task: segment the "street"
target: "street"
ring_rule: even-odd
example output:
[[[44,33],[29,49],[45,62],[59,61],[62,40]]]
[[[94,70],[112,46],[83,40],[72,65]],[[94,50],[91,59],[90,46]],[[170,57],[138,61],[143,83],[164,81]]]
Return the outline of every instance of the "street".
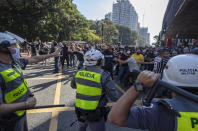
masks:
[[[75,89],[70,88],[70,81],[75,72],[73,68],[70,68],[66,69],[61,73],[57,74],[53,74],[53,59],[51,59],[47,66],[43,66],[41,62],[35,65],[29,65],[24,72],[25,78],[26,78],[31,90],[34,94],[37,100],[37,106],[42,105],[48,105],[65,104],[66,107],[49,108],[43,109],[39,109],[29,110],[27,111],[28,125],[30,131],[77,131],[78,123],[74,123],[72,127],[70,127],[71,123],[72,123],[77,119],[75,115],[74,109],[75,97]],[[107,126],[107,131],[137,131],[139,130],[135,130],[126,128],[121,128],[111,124],[107,121],[106,128]]]
[[[148,131],[146,129],[154,131],[171,131],[175,130],[182,131],[198,131],[198,27],[197,23],[198,19],[198,0],[87,0],[86,2],[81,0],[0,0],[0,112],[0,131],[83,131],[88,124],[86,131]],[[120,127],[115,125],[126,125],[129,127]],[[106,119],[108,115],[111,123]],[[75,77],[75,81],[71,80]]]

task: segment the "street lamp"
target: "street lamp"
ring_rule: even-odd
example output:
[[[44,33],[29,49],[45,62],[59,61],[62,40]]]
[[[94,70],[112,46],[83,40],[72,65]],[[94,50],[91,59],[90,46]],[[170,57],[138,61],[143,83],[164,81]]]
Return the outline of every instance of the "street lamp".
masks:
[[[102,32],[102,43],[104,43],[104,24],[102,22],[102,30],[101,28]]]

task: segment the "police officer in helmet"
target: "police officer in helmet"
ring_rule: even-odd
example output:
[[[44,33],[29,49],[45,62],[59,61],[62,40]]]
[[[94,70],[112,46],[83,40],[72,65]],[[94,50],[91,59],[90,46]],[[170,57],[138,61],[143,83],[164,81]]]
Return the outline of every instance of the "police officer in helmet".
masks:
[[[154,99],[150,107],[140,106],[132,106],[134,102],[144,89],[139,87],[142,86],[146,88],[152,87],[159,76],[153,72],[147,71],[143,71],[138,77],[135,84],[119,99],[109,114],[108,118],[110,122],[120,126],[128,127],[137,129],[157,131],[198,131],[198,104],[179,95],[173,92],[172,93],[172,99]],[[179,55],[172,58],[168,62],[164,70],[162,80],[171,84],[179,88],[181,88],[194,94],[194,95],[198,95],[198,59],[197,55],[193,54],[187,54],[185,55]]]
[[[58,50],[54,53],[47,55],[40,56],[36,56],[26,59],[13,57],[16,53],[17,44],[18,44],[20,40],[16,39],[15,36],[5,33],[1,33],[0,31],[0,131],[28,131],[27,121],[26,116],[26,111],[24,110],[34,107],[36,104],[36,100],[33,96],[33,94],[29,91],[29,87],[23,75],[22,69],[25,69],[26,65],[29,64],[39,62],[44,60],[50,57],[57,56],[60,51],[60,49]]]
[[[14,62],[13,59],[12,55],[16,53],[15,49],[16,47],[17,41],[9,35],[4,33],[0,33],[0,130],[3,131],[14,131],[18,130],[23,131],[27,130],[27,125],[26,114],[25,109],[27,109],[35,106],[36,102],[36,100],[32,95],[28,88],[26,81],[23,77],[22,70],[21,68],[26,68],[20,63]]]
[[[79,126],[79,131],[85,131],[88,126],[91,130],[92,131],[105,131],[105,115],[107,115],[107,111],[105,107],[108,101],[107,96],[113,101],[115,101],[119,99],[120,95],[115,88],[111,76],[109,72],[105,72],[101,67],[104,58],[103,54],[99,51],[94,49],[91,49],[85,53],[84,59],[85,63],[85,68],[78,71],[73,79],[71,83],[71,87],[77,89],[76,92],[75,111],[79,122],[80,128]]]

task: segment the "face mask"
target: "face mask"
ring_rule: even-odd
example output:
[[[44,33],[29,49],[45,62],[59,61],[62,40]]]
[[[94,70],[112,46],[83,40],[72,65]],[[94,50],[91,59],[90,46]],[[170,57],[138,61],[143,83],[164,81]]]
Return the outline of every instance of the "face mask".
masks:
[[[20,56],[20,49],[18,48],[12,48],[15,49],[16,53],[11,55],[14,57],[12,58],[19,58]]]

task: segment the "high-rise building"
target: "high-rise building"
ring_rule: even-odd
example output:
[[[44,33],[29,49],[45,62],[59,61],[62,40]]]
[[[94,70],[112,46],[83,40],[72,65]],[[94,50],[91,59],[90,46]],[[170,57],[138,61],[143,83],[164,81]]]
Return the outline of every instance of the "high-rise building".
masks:
[[[139,34],[141,38],[142,37],[145,43],[150,44],[150,33],[148,33],[148,27],[144,27],[140,28]]]
[[[137,31],[138,29],[138,16],[136,11],[132,4],[131,4],[129,0],[118,0],[116,1],[118,2],[114,3],[113,4],[112,21],[116,24],[117,24],[129,27],[132,30]]]
[[[146,43],[150,44],[150,32],[149,34],[148,32],[147,37]]]
[[[140,29],[140,23],[138,21],[137,30],[138,35],[139,35]]]
[[[112,12],[110,12],[105,15],[105,19],[107,19],[111,21],[112,21]]]

